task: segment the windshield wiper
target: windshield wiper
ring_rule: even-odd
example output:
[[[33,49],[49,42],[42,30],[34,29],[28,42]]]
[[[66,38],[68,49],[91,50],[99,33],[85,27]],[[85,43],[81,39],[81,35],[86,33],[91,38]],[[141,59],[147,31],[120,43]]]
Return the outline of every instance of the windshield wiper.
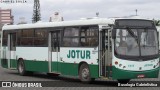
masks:
[[[138,36],[135,35],[133,31],[129,28],[127,28],[127,30],[132,37],[136,40],[136,41],[138,45]]]
[[[146,47],[145,43],[148,35],[148,30],[147,32],[148,27],[147,27],[144,29],[145,35],[144,37],[146,38],[143,38],[144,45],[141,46],[145,48]]]
[[[137,43],[138,46],[140,46],[140,43],[138,39],[138,30],[137,33],[137,37],[132,30],[128,27],[127,30],[132,37],[134,38]],[[139,53],[141,58],[141,49],[139,47]]]

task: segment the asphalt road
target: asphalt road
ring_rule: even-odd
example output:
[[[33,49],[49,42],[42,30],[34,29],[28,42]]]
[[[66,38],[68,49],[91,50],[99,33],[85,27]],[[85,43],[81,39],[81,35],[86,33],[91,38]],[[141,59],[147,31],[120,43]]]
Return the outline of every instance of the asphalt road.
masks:
[[[81,83],[78,79],[74,78],[74,79],[68,77],[60,76],[58,77],[48,76],[44,73],[36,73],[32,75],[28,76],[20,76],[17,71],[18,70],[11,70],[5,69],[1,67],[0,68],[0,81],[20,81],[21,83],[26,81],[31,82],[31,81],[47,83],[47,84],[53,86],[51,87],[44,87],[26,88],[26,87],[24,88],[20,87],[22,88],[12,87],[13,88],[7,87],[1,87],[0,90],[32,90],[44,90],[42,89],[49,90],[53,89],[56,90],[98,90],[96,89],[101,90],[160,90],[160,87],[118,87],[118,83],[115,81],[98,80],[90,84],[85,84]],[[138,82],[138,83],[142,81],[159,81],[160,83],[160,77],[157,79],[140,79],[132,80],[131,83],[134,82]]]

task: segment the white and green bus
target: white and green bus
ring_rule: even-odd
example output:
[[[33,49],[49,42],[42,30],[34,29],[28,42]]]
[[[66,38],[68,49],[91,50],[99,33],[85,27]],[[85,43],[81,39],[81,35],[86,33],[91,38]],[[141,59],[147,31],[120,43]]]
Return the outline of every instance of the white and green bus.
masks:
[[[36,72],[44,72],[50,75],[63,75],[79,77],[80,80],[84,82],[89,82],[95,79],[100,78],[106,78],[114,80],[118,80],[120,82],[127,82],[131,79],[142,78],[158,78],[159,70],[159,64],[158,41],[157,30],[155,26],[153,21],[149,20],[141,19],[122,19],[96,19],[76,20],[72,21],[52,22],[41,22],[33,24],[9,25],[5,25],[2,32],[1,59],[1,64],[3,68],[14,69],[18,69],[19,75],[25,75],[29,73]]]

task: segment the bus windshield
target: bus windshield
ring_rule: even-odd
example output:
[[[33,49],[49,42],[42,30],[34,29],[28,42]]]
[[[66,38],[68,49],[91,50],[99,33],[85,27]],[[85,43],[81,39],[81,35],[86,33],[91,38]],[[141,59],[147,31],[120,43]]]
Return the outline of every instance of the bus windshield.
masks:
[[[155,29],[140,29],[129,28],[125,29],[116,29],[116,33],[115,46],[115,51],[118,55],[129,56],[143,56],[141,57],[145,56],[156,55],[158,54],[158,46],[157,33]]]

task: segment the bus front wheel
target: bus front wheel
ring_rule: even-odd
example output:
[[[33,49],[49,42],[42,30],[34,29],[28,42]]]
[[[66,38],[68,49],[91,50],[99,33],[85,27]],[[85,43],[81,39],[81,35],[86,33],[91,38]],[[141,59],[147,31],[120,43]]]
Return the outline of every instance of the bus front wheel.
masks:
[[[24,62],[23,60],[19,60],[18,63],[18,70],[19,74],[23,76],[27,74],[27,70],[26,72]]]
[[[79,73],[79,77],[81,81],[85,83],[89,83],[95,79],[91,78],[90,73],[89,66],[87,64],[83,64],[80,66]]]

